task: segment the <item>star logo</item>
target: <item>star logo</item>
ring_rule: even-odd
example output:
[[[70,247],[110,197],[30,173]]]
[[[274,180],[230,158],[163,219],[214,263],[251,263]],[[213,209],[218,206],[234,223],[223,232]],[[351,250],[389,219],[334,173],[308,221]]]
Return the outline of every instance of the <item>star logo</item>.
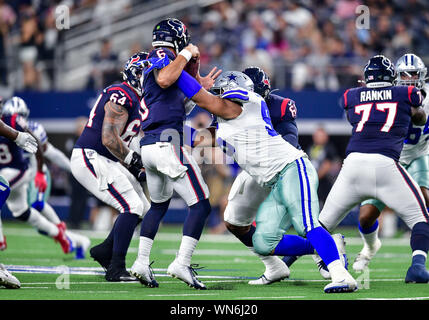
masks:
[[[237,76],[233,74],[231,74],[227,76],[228,80],[236,82],[236,80]]]

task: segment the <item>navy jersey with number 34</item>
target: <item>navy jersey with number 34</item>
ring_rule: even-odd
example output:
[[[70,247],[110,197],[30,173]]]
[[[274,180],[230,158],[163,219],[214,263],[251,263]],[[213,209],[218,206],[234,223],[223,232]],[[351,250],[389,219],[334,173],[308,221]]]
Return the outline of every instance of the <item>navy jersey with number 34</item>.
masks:
[[[102,143],[102,129],[105,113],[104,107],[106,103],[110,101],[127,109],[128,113],[128,118],[121,136],[122,140],[126,143],[130,143],[133,137],[139,133],[141,127],[142,115],[144,110],[141,108],[140,97],[134,89],[125,82],[119,84],[115,84],[105,88],[99,96],[91,112],[86,127],[77,141],[76,140],[75,148],[85,148],[95,150],[99,154],[108,158],[114,161],[118,161]]]
[[[404,140],[407,135],[408,130],[411,119],[411,107],[417,107],[421,105],[422,101],[422,97],[420,91],[413,86],[388,86],[386,87],[374,88],[362,87],[349,89],[344,94],[342,100],[342,105],[345,109],[347,113],[347,117],[353,128],[351,137],[346,151],[346,155],[353,152],[368,153],[376,153],[384,155],[398,161],[403,147]]]

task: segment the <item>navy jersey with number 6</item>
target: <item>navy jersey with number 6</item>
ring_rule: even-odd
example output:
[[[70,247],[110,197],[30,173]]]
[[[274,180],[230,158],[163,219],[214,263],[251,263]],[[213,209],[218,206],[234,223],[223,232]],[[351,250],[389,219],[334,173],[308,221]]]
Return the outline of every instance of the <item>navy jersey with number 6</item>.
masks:
[[[0,169],[7,168],[12,168],[24,171],[28,168],[29,164],[29,158],[24,156],[24,150],[17,146],[15,142],[8,139],[6,137],[0,136]],[[18,115],[19,114],[15,114],[11,116],[6,116],[2,117],[2,121],[14,129],[18,131],[25,131],[26,126],[27,128],[26,120]]]
[[[114,161],[119,161],[102,143],[102,129],[105,113],[104,107],[106,103],[110,101],[115,104],[125,107],[128,112],[128,119],[120,138],[126,143],[130,143],[133,137],[137,135],[140,131],[143,111],[140,104],[140,97],[134,89],[125,82],[124,83],[111,85],[103,90],[96,101],[94,106],[91,111],[88,121],[83,132],[76,142],[75,148],[86,148],[94,150],[99,154],[108,158]]]
[[[297,109],[294,101],[288,98],[285,98],[275,94],[270,93],[265,100],[267,104],[271,119],[273,127],[284,139],[295,147],[300,149],[298,142],[298,129],[295,120],[297,116]]]
[[[185,111],[184,102],[185,96],[175,83],[166,89],[161,88],[156,81],[153,71],[146,75],[143,84],[144,92],[142,102],[146,108],[142,125],[142,129],[145,135],[141,141],[141,145],[152,144],[161,141],[161,136],[164,130],[172,129],[177,130],[181,135],[183,132],[183,122],[185,119]],[[166,56],[171,60],[175,59],[174,53],[167,48],[158,48],[153,50],[149,53],[148,58],[162,58]]]
[[[342,100],[342,104],[346,111],[348,120],[353,125],[352,134],[346,151],[346,155],[353,152],[368,153],[376,153],[384,155],[398,161],[403,147],[404,140],[407,135],[408,130],[411,119],[411,107],[417,107],[421,105],[422,99],[420,91],[413,86],[388,86],[386,87],[374,88],[362,87],[349,89],[344,94]]]

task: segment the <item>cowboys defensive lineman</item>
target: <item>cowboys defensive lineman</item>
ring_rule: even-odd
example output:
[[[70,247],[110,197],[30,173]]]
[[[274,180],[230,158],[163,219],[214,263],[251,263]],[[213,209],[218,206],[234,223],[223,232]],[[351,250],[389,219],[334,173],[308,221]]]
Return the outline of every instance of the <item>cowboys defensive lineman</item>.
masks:
[[[234,159],[258,184],[271,190],[267,198],[259,208],[256,217],[256,231],[251,239],[256,253],[263,255],[291,255],[292,251],[295,255],[313,254],[315,249],[327,265],[333,281],[324,288],[326,293],[339,292],[351,292],[357,290],[357,283],[344,267],[340,259],[336,244],[329,233],[320,226],[317,219],[319,209],[317,195],[317,174],[304,152],[294,147],[283,139],[273,128],[266,102],[261,96],[255,93],[251,79],[241,72],[229,71],[218,78],[215,85],[221,89],[222,98],[213,95],[204,90],[195,80],[186,73],[182,73],[178,81],[178,85],[188,98],[192,99],[195,103],[218,117],[217,144],[228,154],[232,155]],[[292,224],[299,234],[308,238],[284,234]]]

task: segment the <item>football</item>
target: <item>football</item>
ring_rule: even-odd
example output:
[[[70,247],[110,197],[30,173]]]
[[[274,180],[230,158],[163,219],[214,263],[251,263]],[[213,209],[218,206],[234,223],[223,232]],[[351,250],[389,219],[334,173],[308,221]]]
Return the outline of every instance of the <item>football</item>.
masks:
[[[200,66],[200,59],[198,58],[199,59],[192,58],[186,65],[184,69],[187,72],[193,77],[195,78],[199,72]]]

